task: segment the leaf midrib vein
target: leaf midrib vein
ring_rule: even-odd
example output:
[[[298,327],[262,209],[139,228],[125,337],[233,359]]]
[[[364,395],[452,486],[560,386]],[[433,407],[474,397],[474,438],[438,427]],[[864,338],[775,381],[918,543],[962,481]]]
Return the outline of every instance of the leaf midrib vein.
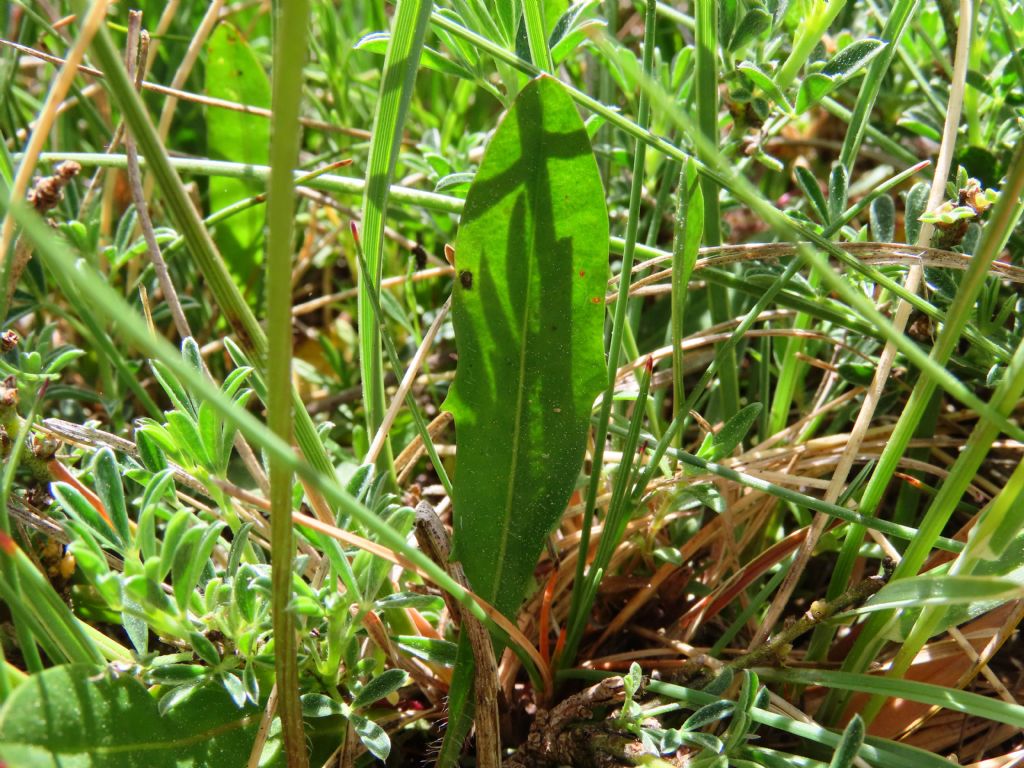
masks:
[[[505,568],[510,528],[512,499],[514,495],[522,429],[523,399],[525,395],[525,364],[527,352],[526,333],[529,320],[529,309],[533,285],[532,277],[535,249],[532,247],[528,249],[526,261],[526,293],[520,329],[520,343],[519,366],[517,382],[518,388],[512,438],[512,454],[498,555],[497,569],[491,599],[496,600],[502,580],[502,574]],[[527,239],[531,246],[536,246],[536,227],[531,225],[530,234]],[[532,218],[528,215],[527,221],[532,222]],[[531,209],[530,214],[536,213]]]

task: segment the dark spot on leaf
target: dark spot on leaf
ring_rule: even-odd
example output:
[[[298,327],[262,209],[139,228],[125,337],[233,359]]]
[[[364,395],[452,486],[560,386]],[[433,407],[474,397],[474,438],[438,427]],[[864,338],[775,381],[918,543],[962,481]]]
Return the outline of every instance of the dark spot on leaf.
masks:
[[[459,274],[460,283],[464,289],[468,290],[472,288],[473,278],[471,271],[467,270],[461,270]]]
[[[581,278],[585,276],[585,272],[584,270],[580,270],[579,273],[579,275]]]
[[[412,250],[417,270],[421,270],[425,268],[427,263],[428,255],[422,244],[416,243]]]

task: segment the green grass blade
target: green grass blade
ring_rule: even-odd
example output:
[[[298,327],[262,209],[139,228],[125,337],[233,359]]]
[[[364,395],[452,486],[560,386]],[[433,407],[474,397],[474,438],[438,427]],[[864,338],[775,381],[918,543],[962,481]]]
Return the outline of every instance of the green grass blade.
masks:
[[[989,265],[997,256],[1007,235],[1017,224],[1020,214],[1019,200],[1024,190],[1024,147],[1018,147],[1007,175],[1009,181],[993,211],[991,220],[984,230],[981,243],[961,281],[960,288],[949,310],[947,323],[940,332],[928,362],[934,366],[943,366],[949,359],[959,340],[962,328],[983,286]],[[936,380],[923,375],[918,381],[882,454],[861,499],[860,509],[867,515],[874,515],[898,462],[935,391]],[[970,442],[972,453],[988,449],[1006,418],[999,411],[1007,405],[1004,393],[1009,385],[1007,376],[993,400],[994,405],[987,403],[971,404],[988,423],[981,434],[975,433]],[[880,628],[889,618],[882,614],[871,618],[844,662],[844,671],[861,672],[874,657]],[[908,575],[916,572],[923,561],[923,553],[933,543],[934,529],[930,528],[927,534],[915,540],[913,556],[908,560],[905,556],[897,571],[897,575]],[[841,703],[832,696],[827,702],[825,722],[839,711]],[[942,488],[954,488],[948,477]],[[862,537],[862,533],[851,531],[850,537]],[[957,461],[960,467],[964,459],[962,454]],[[1018,359],[1014,368],[1022,364]],[[931,506],[936,508],[937,498]]]
[[[801,685],[820,685],[842,690],[895,697],[941,707],[973,716],[1024,728],[1024,706],[1013,704],[978,694],[911,680],[898,680],[883,676],[859,674],[819,669],[759,668],[757,673],[765,680],[794,683]]]
[[[675,223],[675,234],[672,263],[671,324],[673,379],[673,418],[679,420],[684,399],[684,376],[682,342],[684,334],[685,309],[689,280],[698,256],[704,217],[703,197],[696,170],[692,163],[688,162],[681,165],[678,189],[679,199]]]
[[[531,56],[536,66],[549,73],[555,71],[545,30],[544,7],[544,0],[526,0],[523,4],[523,18],[525,22],[528,42]]]
[[[16,620],[25,621],[53,663],[68,663],[102,664],[105,660],[80,623],[49,582],[46,577],[7,534],[0,532],[0,559],[4,560],[0,579],[0,598],[11,607],[18,606],[14,613]]]
[[[696,84],[697,127],[705,141],[698,145],[696,155],[704,163],[718,151],[719,136],[718,59],[719,2],[699,2],[695,4]],[[716,180],[703,173],[700,181],[704,208],[704,243],[709,246],[716,246],[722,243],[719,197],[720,184]],[[721,418],[725,421],[739,410],[739,387],[735,353],[729,350],[719,369]],[[712,321],[716,324],[731,320],[730,293],[719,285],[708,284],[708,297]]]
[[[863,82],[850,118],[848,122],[850,127],[846,134],[840,154],[839,162],[848,169],[853,169],[867,127],[870,123],[869,115],[874,106],[885,76],[898,50],[902,35],[909,21],[918,8],[919,0],[897,0],[892,5],[884,27],[879,37],[888,43],[885,49],[873,59]]]
[[[384,224],[391,182],[397,162],[406,116],[411,99],[427,24],[433,5],[430,0],[402,0],[397,4],[382,74],[380,92],[374,119],[363,206],[363,245],[369,273],[361,278],[358,310],[362,385],[368,435],[373,436],[383,421],[385,410],[383,365],[379,330],[367,294],[368,290],[378,292],[383,273]],[[393,479],[394,472],[390,441],[386,441],[378,462],[378,471]]]
[[[628,325],[628,295],[637,243],[646,153],[646,146],[638,141],[635,148],[627,225],[622,252],[623,256],[619,279],[618,300],[614,311],[606,372],[606,383],[595,433],[591,472],[588,485],[581,531],[580,552],[587,552],[602,472],[603,459],[624,333]],[[583,595],[592,591],[584,587],[585,557],[580,557],[577,562],[573,594],[571,600],[565,642],[561,658],[564,662],[574,658],[587,618],[590,606],[583,602]],[[644,71],[650,72],[653,66],[653,57],[656,11],[654,0],[648,0],[645,15],[645,30]],[[646,126],[650,116],[649,100],[641,95],[638,118],[641,125]],[[591,574],[586,578],[593,579],[595,575]]]
[[[293,422],[292,373],[291,271],[296,202],[292,170],[298,162],[301,128],[298,122],[310,11],[308,0],[293,0],[275,14],[270,159],[271,171],[267,203],[267,304],[268,354],[266,359],[267,425],[284,443],[292,443]],[[285,751],[289,768],[303,768],[308,762],[299,692],[297,655],[298,641],[295,613],[291,608],[295,547],[291,515],[293,469],[277,457],[269,457],[271,517],[272,610],[276,682]]]

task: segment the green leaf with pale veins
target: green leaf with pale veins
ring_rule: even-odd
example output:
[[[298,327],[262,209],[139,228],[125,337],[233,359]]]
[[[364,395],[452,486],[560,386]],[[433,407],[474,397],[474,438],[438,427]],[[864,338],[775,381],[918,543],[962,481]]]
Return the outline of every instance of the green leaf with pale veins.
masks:
[[[497,129],[469,191],[456,242],[456,273],[452,312],[459,358],[456,378],[444,406],[455,418],[457,451],[454,503],[454,545],[474,591],[508,616],[514,616],[531,582],[534,567],[548,535],[561,517],[580,471],[592,407],[606,376],[603,339],[607,278],[608,220],[603,189],[589,139],[576,108],[563,87],[551,77],[541,77],[527,84]]]
[[[200,766],[240,765],[251,750],[260,718],[257,707],[238,708],[222,689],[205,685],[196,690],[185,705],[174,707],[165,717],[159,714],[156,699],[130,674],[115,675],[101,668],[85,665],[55,666],[29,678],[11,693],[0,712],[0,764],[32,768],[196,768]]]

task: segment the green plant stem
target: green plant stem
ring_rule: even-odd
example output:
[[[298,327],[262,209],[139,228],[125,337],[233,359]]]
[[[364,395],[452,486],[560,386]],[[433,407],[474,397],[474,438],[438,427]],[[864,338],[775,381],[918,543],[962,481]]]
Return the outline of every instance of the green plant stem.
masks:
[[[690,161],[681,165],[678,188],[679,202],[676,216],[672,260],[671,322],[672,361],[673,369],[673,419],[680,419],[685,395],[682,342],[684,337],[685,311],[689,283],[699,251],[704,215],[703,199],[696,169]]]
[[[623,334],[627,320],[628,298],[635,253],[642,195],[646,146],[643,142],[636,141],[629,209],[619,281],[618,299],[613,316],[611,339],[608,351],[608,377],[598,420],[581,532],[580,551],[581,555],[578,559],[566,633],[566,641],[557,663],[564,665],[574,658],[585,627],[589,607],[584,600],[584,573],[591,529],[596,511],[596,502],[602,475],[603,459],[621,350]],[[643,66],[647,72],[652,71],[656,14],[654,0],[647,0],[645,17],[645,41]],[[638,119],[640,125],[646,127],[650,113],[649,101],[643,94],[640,99]]]
[[[612,495],[604,521],[603,533],[593,560],[587,572],[586,579],[590,582],[583,585],[583,594],[595,596],[600,582],[596,575],[604,573],[625,531],[633,506],[627,496],[633,473],[653,368],[653,360],[649,358],[640,377],[639,388],[626,438],[622,445],[622,456],[613,486]],[[593,603],[584,602],[580,610],[582,615],[589,615]]]
[[[719,141],[718,60],[718,3],[713,0],[698,0],[695,5],[696,32],[695,83],[698,128],[705,141],[698,145],[696,155],[703,163],[708,164],[708,158],[718,152]],[[721,218],[719,202],[719,182],[707,174],[701,174],[701,184],[704,212],[704,244],[713,247],[721,244]],[[735,353],[730,351],[719,370],[721,418],[725,422],[739,410],[739,393],[738,374]],[[713,324],[725,323],[732,318],[730,293],[718,285],[708,284],[708,299]]]
[[[411,390],[406,396],[406,403],[413,418],[416,428],[436,474],[450,499],[453,495],[453,489],[446,470],[438,454],[428,430],[428,426]],[[372,291],[367,294],[373,310],[375,319],[380,328],[385,350],[390,364],[396,372],[401,369],[400,359],[393,340],[384,325],[386,317],[379,301],[379,296],[377,292]],[[356,244],[356,253],[360,269],[364,273],[368,272],[360,241],[353,227]]]
[[[40,387],[33,399],[28,417],[24,419],[18,418],[15,404],[3,404],[0,408],[0,421],[7,436],[13,433],[14,437],[3,460],[2,491],[0,498],[0,535],[9,536],[11,532],[9,512],[9,501],[15,478],[37,410],[44,398],[45,385]],[[0,562],[0,575],[10,586],[11,593],[8,602],[14,622],[15,632],[26,669],[32,673],[41,672],[44,667],[31,623],[32,619],[27,614],[22,587],[22,580],[12,560],[4,557]],[[7,188],[0,188],[0,194],[7,194]]]
[[[901,145],[891,137],[883,133],[877,128],[870,124],[864,127],[865,136],[869,138],[883,151],[889,155],[895,160],[907,163],[915,163],[919,159],[916,154]],[[853,112],[827,95],[821,102],[821,106],[830,114],[850,124],[853,118]]]
[[[526,0],[523,4],[523,16],[525,23],[530,54],[534,64],[544,71],[550,73],[554,72],[554,66],[547,40],[544,21],[544,0]]]
[[[877,56],[870,63],[848,123],[850,127],[847,132],[840,154],[839,162],[848,169],[853,169],[867,127],[870,122],[869,116],[882,85],[884,77],[897,53],[904,30],[918,7],[919,0],[897,0],[892,5],[890,12],[880,36],[887,44],[886,48]]]
[[[270,167],[261,165],[252,165],[201,158],[167,158],[169,168],[182,172],[256,180],[265,183],[269,180]],[[398,203],[420,206],[437,212],[458,214],[462,210],[463,202],[461,198],[393,185],[389,191],[389,200]],[[318,172],[308,173],[296,170],[296,182],[320,191],[359,196],[364,196],[366,188],[365,180]],[[73,160],[86,167],[126,168],[126,157],[118,154],[80,153],[51,152],[40,155],[40,161],[53,163],[64,160]],[[153,164],[145,157],[140,157],[140,166],[145,168]],[[218,212],[212,216],[218,216],[223,212]]]
[[[789,88],[800,69],[806,62],[828,28],[845,6],[847,0],[831,0],[823,5],[815,0],[811,4],[813,9],[810,14],[810,18],[805,19],[798,27],[797,35],[790,54],[775,76],[776,85],[783,91]]]
[[[692,31],[696,28],[696,22],[692,16],[688,16],[664,2],[658,2],[657,7],[657,12],[663,17],[675,24]]]
[[[383,273],[384,223],[391,183],[397,162],[406,117],[414,86],[426,29],[432,8],[431,0],[400,0],[396,8],[381,78],[380,92],[374,117],[363,205],[363,245],[369,272],[360,279],[358,306],[361,374],[368,435],[374,435],[382,423],[385,411],[384,378],[380,334],[368,296],[369,291],[379,292]],[[396,485],[390,441],[386,439],[377,464],[379,472],[389,478],[392,486]]]
[[[267,356],[264,362],[267,393],[267,426],[286,444],[293,442],[291,278],[295,201],[293,167],[297,164],[301,131],[298,123],[310,6],[308,0],[275,3],[270,162],[271,171],[267,202]],[[277,696],[288,768],[306,768],[308,761],[299,694],[297,653],[298,639],[294,613],[290,609],[295,548],[292,524],[292,469],[277,457],[269,457],[271,520],[272,611]]]

